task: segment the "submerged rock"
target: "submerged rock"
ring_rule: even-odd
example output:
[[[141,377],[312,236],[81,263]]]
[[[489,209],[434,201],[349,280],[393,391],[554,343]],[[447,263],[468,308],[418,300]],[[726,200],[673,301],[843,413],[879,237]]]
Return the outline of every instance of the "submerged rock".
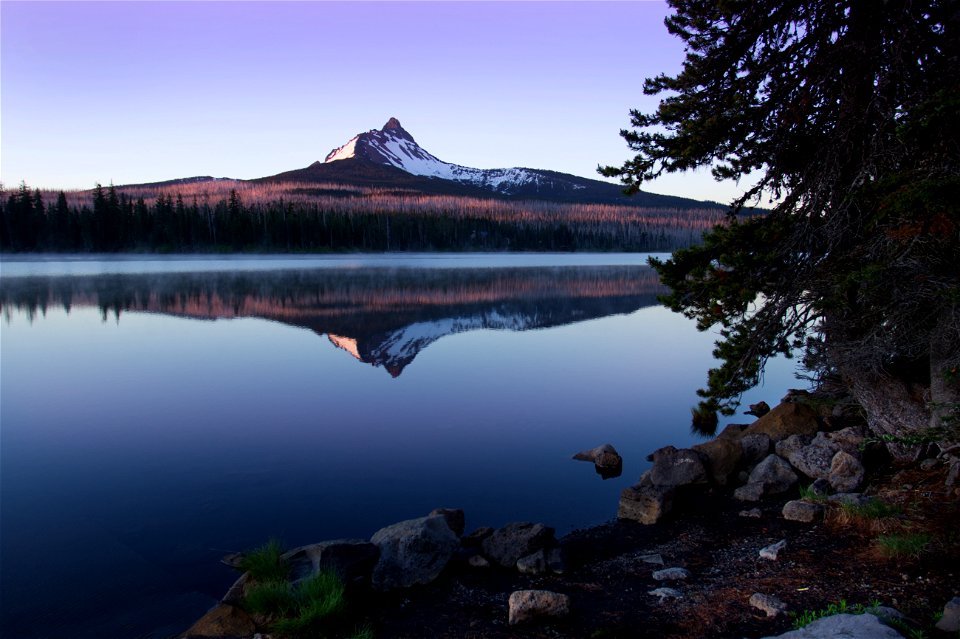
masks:
[[[588,461],[594,463],[597,472],[606,479],[621,475],[623,462],[622,458],[616,450],[611,444],[605,444],[588,450],[582,451],[574,455],[572,459],[583,461]]]
[[[567,595],[544,590],[520,590],[510,594],[508,602],[508,620],[510,625],[518,624],[545,617],[560,618],[568,615],[570,610],[570,599]]]

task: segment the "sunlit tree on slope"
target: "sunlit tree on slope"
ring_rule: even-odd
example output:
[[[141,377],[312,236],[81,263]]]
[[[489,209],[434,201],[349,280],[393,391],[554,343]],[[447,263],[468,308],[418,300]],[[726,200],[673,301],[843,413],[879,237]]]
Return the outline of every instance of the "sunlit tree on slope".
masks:
[[[757,383],[767,357],[800,349],[820,378],[841,377],[864,407],[873,430],[895,434],[955,422],[960,386],[960,170],[960,4],[953,0],[816,1],[778,0],[669,0],[674,11],[666,21],[667,29],[686,43],[686,58],[680,74],[647,79],[644,92],[663,97],[655,114],[631,111],[632,129],[620,132],[637,156],[620,166],[600,169],[607,176],[619,176],[631,190],[662,173],[710,166],[717,179],[759,178],[733,209],[772,194],[770,215],[738,220],[712,231],[701,246],[679,251],[655,267],[674,292],[665,299],[671,308],[697,320],[700,329],[719,326],[718,367],[709,372],[701,409],[731,413],[741,393]]]

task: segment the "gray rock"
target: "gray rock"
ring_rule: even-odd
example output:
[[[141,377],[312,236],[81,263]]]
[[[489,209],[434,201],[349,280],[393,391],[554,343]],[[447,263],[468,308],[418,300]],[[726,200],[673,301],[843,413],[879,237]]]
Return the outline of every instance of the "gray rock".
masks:
[[[827,497],[827,502],[834,504],[845,504],[853,506],[861,506],[870,501],[870,498],[860,493],[838,493]]]
[[[486,568],[490,567],[490,563],[487,559],[480,555],[471,555],[467,561],[468,565],[472,567],[481,568]]]
[[[679,599],[683,597],[682,593],[678,590],[666,587],[662,587],[651,591],[647,594],[659,596],[661,604],[665,599],[672,598]]]
[[[461,542],[464,547],[479,547],[484,539],[493,534],[494,530],[492,527],[480,527],[473,531],[469,534],[461,538]]]
[[[762,558],[774,561],[778,559],[779,552],[785,548],[788,542],[785,539],[771,545],[763,548],[759,552],[759,556]]]
[[[897,631],[885,625],[874,615],[868,613],[858,615],[842,614],[822,618],[808,625],[803,628],[765,639],[904,639]]]
[[[681,567],[672,567],[652,572],[653,579],[659,581],[668,581],[685,580],[690,577],[690,573],[688,570]]]
[[[926,471],[934,469],[939,463],[937,459],[924,459],[920,464],[920,469]]]
[[[459,539],[450,528],[445,517],[441,515],[431,515],[424,517],[400,522],[377,531],[370,540],[380,548],[380,556],[373,570],[372,585],[379,590],[387,590],[432,582],[441,573],[460,546]]]
[[[663,566],[664,562],[662,556],[658,553],[652,553],[648,554],[642,555],[638,558],[645,563],[648,563]]]
[[[540,575],[546,573],[548,568],[546,554],[543,548],[534,553],[520,558],[516,563],[516,568],[521,574],[536,575]]]
[[[346,583],[357,582],[364,582],[370,579],[373,570],[378,560],[380,551],[376,545],[366,540],[350,539],[341,539],[307,545],[290,550],[281,557],[291,565],[291,580],[295,582],[312,576],[323,570],[331,570],[340,576]]]
[[[858,427],[848,427],[837,431],[824,433],[824,437],[837,446],[842,450],[855,456],[859,455],[860,446],[864,443],[865,437],[862,429]]]
[[[960,631],[960,597],[955,597],[945,605],[942,618],[937,622],[936,627],[940,630],[953,633]]]
[[[738,513],[740,517],[751,518],[762,518],[762,511],[758,508],[753,508],[748,510],[742,510]]]
[[[745,414],[752,415],[759,418],[765,415],[771,411],[770,406],[764,401],[757,402],[759,403],[749,405],[749,410],[744,412]]]
[[[749,604],[753,607],[758,609],[766,613],[767,617],[775,617],[782,613],[787,611],[787,605],[775,596],[759,593],[754,593],[749,599]]]
[[[769,455],[754,468],[749,477],[748,484],[761,484],[763,488],[763,495],[779,494],[790,490],[798,481],[797,475],[788,463],[777,455]]]
[[[807,476],[814,479],[827,479],[830,473],[831,463],[835,454],[841,450],[839,446],[830,440],[822,433],[817,433],[813,440],[808,440],[805,436],[799,435],[792,436],[777,444],[776,448],[777,454],[782,456],[795,468]],[[808,445],[803,445],[803,441],[809,441]]]
[[[751,433],[743,436],[739,439],[742,452],[742,461],[748,466],[754,466],[765,458],[769,454],[771,446],[771,440],[768,434],[761,433]]]
[[[440,515],[444,517],[448,525],[455,535],[459,537],[463,535],[465,528],[465,515],[463,509],[445,508],[436,508],[428,514],[431,515]]]
[[[550,547],[555,546],[554,529],[539,523],[517,522],[508,524],[497,530],[483,541],[481,546],[485,555],[494,562],[506,568],[515,568],[519,559],[532,554],[539,550]]]
[[[625,488],[621,493],[618,508],[617,517],[621,519],[633,520],[646,525],[654,524],[671,510],[674,493],[674,489],[670,487],[656,486],[639,484],[632,487]]]
[[[856,457],[845,451],[841,450],[833,456],[827,479],[832,487],[839,492],[851,492],[856,490],[863,482],[866,470]]]
[[[700,454],[690,449],[677,449],[671,445],[655,451],[652,455],[653,465],[650,471],[650,479],[653,485],[671,487],[707,482],[707,472]]]
[[[833,491],[829,481],[824,479],[817,479],[809,487],[813,495],[820,497],[825,497],[832,493]]]
[[[544,590],[520,590],[510,594],[508,602],[509,607],[508,618],[510,626],[544,617],[559,618],[569,615],[570,599],[567,595]]]
[[[825,510],[823,505],[800,500],[794,500],[786,503],[782,510],[782,516],[787,520],[808,523],[822,520]]]
[[[741,501],[758,501],[765,495],[765,489],[763,483],[748,483],[734,490],[734,498]]]
[[[548,569],[555,574],[561,575],[566,572],[566,564],[562,550],[558,547],[550,548],[546,553],[546,561]]]

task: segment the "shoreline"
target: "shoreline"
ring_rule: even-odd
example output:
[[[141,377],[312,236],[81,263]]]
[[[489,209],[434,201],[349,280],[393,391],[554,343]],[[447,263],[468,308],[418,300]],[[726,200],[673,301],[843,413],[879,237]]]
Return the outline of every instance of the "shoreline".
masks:
[[[870,475],[858,503],[883,502],[896,514],[878,519],[852,517],[843,500],[814,499],[802,483],[752,502],[734,498],[734,486],[712,481],[680,486],[674,492],[671,512],[662,513],[652,526],[620,518],[572,532],[542,546],[541,556],[548,557],[553,542],[563,555],[559,568],[547,560],[538,568],[526,559],[516,562],[518,570],[497,565],[486,542],[475,542],[493,534],[492,529],[463,536],[463,512],[459,511],[458,549],[435,577],[417,585],[372,590],[362,580],[350,587],[354,617],[365,620],[375,637],[678,637],[774,636],[793,628],[795,618],[813,615],[841,601],[860,610],[875,604],[896,608],[904,616],[903,631],[933,632],[934,617],[956,593],[960,546],[952,529],[960,519],[960,490],[950,482],[955,462],[919,451],[911,462],[870,462]],[[511,593],[525,590],[549,591],[570,601],[565,614],[512,625]],[[921,530],[931,540],[917,552],[890,558],[877,542],[879,532]],[[808,522],[787,520],[785,507],[800,501],[820,510]],[[778,599],[785,611],[770,617],[750,603],[757,593]],[[250,636],[254,633],[204,634],[202,620],[181,637]],[[775,561],[763,558],[758,551],[784,540],[786,546]],[[675,581],[660,581],[664,568],[682,568],[685,576]],[[269,636],[270,618],[253,616],[254,629]],[[848,420],[820,415],[817,420],[835,428],[848,424]],[[231,601],[242,606],[242,597]]]

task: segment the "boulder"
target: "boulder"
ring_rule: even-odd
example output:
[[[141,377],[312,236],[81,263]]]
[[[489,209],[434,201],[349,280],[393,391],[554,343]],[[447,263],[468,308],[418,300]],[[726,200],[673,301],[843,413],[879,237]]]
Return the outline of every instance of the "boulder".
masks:
[[[639,484],[635,486],[626,488],[621,491],[617,515],[618,519],[626,519],[649,525],[657,523],[661,518],[671,510],[674,493],[674,488]]]
[[[461,538],[461,542],[464,547],[479,547],[484,539],[493,534],[494,530],[492,527],[481,527],[476,529],[469,534]]]
[[[836,431],[823,433],[824,437],[844,451],[853,455],[859,456],[859,451],[865,440],[863,429],[856,427],[849,427]]]
[[[443,516],[451,530],[459,537],[463,535],[465,528],[465,514],[462,509],[448,508],[436,508],[427,515],[439,515]]]
[[[795,434],[805,434],[812,435],[818,431],[819,425],[816,412],[804,403],[783,402],[745,429],[744,434],[761,433],[768,435],[772,441],[777,442]]]
[[[759,593],[754,593],[749,599],[749,604],[753,607],[765,612],[767,617],[775,617],[782,613],[787,611],[787,605],[775,596]]]
[[[554,529],[539,523],[515,522],[498,529],[483,541],[481,545],[484,554],[495,563],[508,568],[515,568],[519,559],[532,554],[539,550],[556,546],[556,541],[554,535]]]
[[[739,442],[731,438],[718,438],[693,446],[693,450],[697,451],[705,459],[708,472],[713,481],[720,485],[726,485],[730,477],[736,470],[741,460],[743,453]]]
[[[750,433],[742,436],[739,440],[741,448],[741,458],[743,463],[748,467],[752,467],[761,461],[770,453],[771,441],[769,435],[762,433]]]
[[[768,560],[775,561],[778,559],[779,552],[785,548],[788,542],[784,539],[776,543],[763,548],[759,552],[760,557]]]
[[[759,501],[765,494],[765,486],[761,483],[748,483],[734,490],[734,498],[741,501]]]
[[[441,573],[460,546],[459,539],[450,528],[445,517],[441,515],[429,515],[425,517],[400,522],[377,531],[370,540],[380,549],[380,555],[372,574],[372,585],[379,590],[387,590],[432,582]]]
[[[803,628],[765,639],[903,639],[901,634],[892,628],[883,624],[876,616],[868,613],[859,615],[842,614],[825,617],[811,623]]]
[[[824,506],[820,504],[816,504],[801,500],[794,500],[786,503],[781,511],[785,520],[809,523],[821,520],[824,514]]]
[[[656,451],[651,455],[653,463],[650,473],[649,478],[653,485],[672,487],[701,483],[705,483],[707,479],[707,472],[700,454],[690,449],[677,449],[672,446],[667,446]]]
[[[775,447],[776,453],[787,460],[795,468],[808,477],[815,479],[826,479],[830,472],[831,462],[835,454],[841,450],[839,446],[831,441],[822,433],[818,433],[813,439],[802,435],[795,435],[778,442]]]
[[[955,597],[945,605],[941,619],[936,623],[936,628],[945,632],[954,633],[960,631],[960,597]]]
[[[552,618],[560,618],[568,615],[570,610],[570,598],[566,595],[544,590],[520,590],[510,594],[508,602],[509,607],[508,620],[510,625],[518,624],[545,617]]]
[[[808,487],[813,495],[819,497],[826,497],[832,493],[833,491],[829,481],[822,479],[817,479]]]
[[[846,451],[840,450],[832,458],[827,479],[832,487],[837,491],[846,493],[855,491],[863,482],[865,475],[865,469],[858,459]]]
[[[747,484],[761,484],[765,495],[779,494],[790,490],[798,481],[798,477],[790,465],[779,456],[770,454],[751,471]]]
[[[770,407],[765,401],[761,401],[754,404],[749,404],[749,410],[745,411],[745,414],[752,415],[759,418],[765,415],[771,411]]]
[[[516,561],[516,567],[521,574],[538,575],[546,573],[548,569],[545,550],[541,549],[532,554],[522,557]]]
[[[472,567],[479,568],[489,568],[491,564],[487,559],[480,555],[471,555],[467,561],[468,565]]]
[[[181,637],[185,639],[213,637],[241,637],[252,636],[256,631],[256,625],[249,615],[239,608],[232,605],[221,603],[209,611],[189,628]]]
[[[728,424],[717,436],[717,438],[737,441],[742,437],[744,430],[748,425],[746,424]]]
[[[345,583],[369,580],[379,557],[379,548],[368,540],[342,539],[322,542],[296,548],[283,554],[283,558],[291,567],[291,579],[295,581],[309,577],[322,570],[331,570],[340,576]]]
[[[618,468],[622,468],[622,458],[616,450],[611,444],[605,444],[588,450],[582,451],[574,455],[572,459],[592,462],[599,468],[613,469]]]
[[[686,569],[679,567],[672,567],[652,572],[653,579],[659,581],[668,581],[685,580],[690,577],[690,572]]]

